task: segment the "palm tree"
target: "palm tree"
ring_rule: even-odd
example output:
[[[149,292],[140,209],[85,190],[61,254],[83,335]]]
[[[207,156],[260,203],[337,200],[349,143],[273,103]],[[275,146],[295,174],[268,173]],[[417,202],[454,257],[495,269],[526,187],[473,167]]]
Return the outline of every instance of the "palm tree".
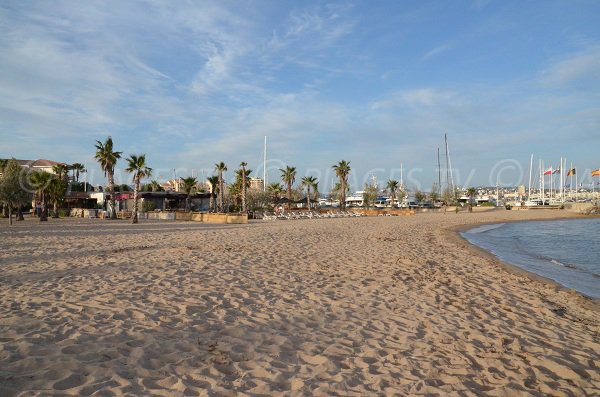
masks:
[[[340,206],[341,210],[345,210],[345,203],[347,184],[347,180],[351,170],[350,165],[349,167],[350,162],[346,162],[345,160],[341,160],[338,164],[334,165],[333,168],[339,180],[340,186]]]
[[[153,192],[165,191],[164,190],[164,188],[160,185],[158,181],[154,180],[153,180],[148,183],[144,185],[140,188],[140,191]]]
[[[387,181],[386,187],[390,195],[391,201],[391,207],[394,208],[394,202],[396,197],[396,193],[398,189],[400,183],[396,180],[391,180],[391,179]]]
[[[231,195],[239,198],[241,202],[241,206],[242,212],[247,212],[247,205],[246,201],[247,195],[247,189],[249,188],[250,182],[249,177],[252,172],[252,170],[245,169],[246,163],[242,162],[240,169],[236,170],[236,180],[230,191]]]
[[[301,183],[301,184],[307,188],[307,204],[309,211],[311,208],[311,202],[310,200],[311,188],[315,187],[316,182],[317,184],[317,179],[313,176],[306,176],[302,178]]]
[[[227,171],[227,167],[225,163],[224,162],[220,162],[220,163],[215,164],[215,170],[216,170],[218,174],[219,197],[219,209],[218,207],[219,212],[224,212],[224,186],[223,173]]]
[[[108,191],[110,195],[110,207],[111,219],[116,219],[114,189],[114,169],[118,159],[121,158],[122,152],[115,152],[113,149],[113,142],[111,137],[109,136],[104,143],[96,140],[96,152],[95,156],[108,179]]]
[[[267,187],[267,191],[271,196],[271,197],[274,202],[278,200],[283,192],[284,192],[284,188],[283,187],[280,183],[275,182],[270,184]]]
[[[475,200],[475,196],[477,195],[477,191],[475,188],[471,187],[469,188],[468,188],[466,193],[469,198],[469,212],[472,212],[473,206],[473,204]]]
[[[218,176],[211,176],[207,178],[207,181],[209,185],[210,191],[209,208],[209,212],[216,212],[216,199],[215,201],[216,196],[216,192],[218,188],[219,179]]]
[[[190,206],[190,197],[191,195],[194,191],[196,187],[197,182],[197,178],[193,177],[187,177],[182,179],[183,185],[182,187],[187,196],[186,199],[186,206],[185,210],[188,211]]]
[[[296,171],[295,167],[286,166],[285,170],[280,168],[282,181],[287,185],[288,212],[291,208],[292,186],[295,181]]]
[[[46,194],[49,202],[53,204],[53,213],[52,218],[59,218],[58,209],[58,205],[64,198],[66,193],[67,187],[67,183],[65,180],[53,175],[52,174],[46,192]]]
[[[68,172],[69,168],[66,164],[59,163],[52,166],[52,168],[53,172],[57,175],[60,180],[62,180],[67,177]]]
[[[315,180],[312,187],[313,187],[313,201],[316,203],[319,198],[319,192],[318,188],[319,182]]]
[[[79,183],[79,179],[80,173],[84,173],[87,172],[83,164],[79,163],[73,163],[69,168],[73,171],[74,175],[74,180]]]
[[[241,194],[242,208],[242,212],[247,212],[246,194],[247,192],[247,178],[246,169],[247,163],[245,162],[241,162],[240,164],[241,178],[242,185],[241,186]]]
[[[44,171],[38,171],[31,174],[30,181],[32,186],[35,190],[37,196],[37,200],[39,200],[41,205],[40,220],[42,222],[48,220],[48,214],[46,198],[47,198],[47,194],[46,194],[52,178],[52,174]]]
[[[136,155],[132,154],[126,160],[128,164],[126,171],[133,174],[132,180],[134,183],[134,205],[132,219],[132,223],[134,224],[138,223],[138,196],[140,185],[140,179],[150,177],[153,170],[147,166],[145,160],[145,154]]]

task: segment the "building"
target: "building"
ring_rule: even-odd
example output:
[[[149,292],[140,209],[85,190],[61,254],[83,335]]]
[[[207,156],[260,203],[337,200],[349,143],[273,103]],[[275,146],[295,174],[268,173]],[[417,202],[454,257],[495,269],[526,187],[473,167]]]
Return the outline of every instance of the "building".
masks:
[[[264,189],[264,180],[261,178],[252,178],[251,176],[250,181],[250,189],[253,190],[263,191]]]
[[[162,188],[166,191],[181,192],[182,190],[183,182],[182,178],[178,178],[170,180],[169,180],[162,184],[161,185]]]
[[[44,171],[50,173],[54,175],[53,166],[60,164],[65,166],[68,164],[44,159],[39,159],[37,160],[16,160],[21,167],[31,172],[38,171]],[[2,175],[1,171],[0,175]]]

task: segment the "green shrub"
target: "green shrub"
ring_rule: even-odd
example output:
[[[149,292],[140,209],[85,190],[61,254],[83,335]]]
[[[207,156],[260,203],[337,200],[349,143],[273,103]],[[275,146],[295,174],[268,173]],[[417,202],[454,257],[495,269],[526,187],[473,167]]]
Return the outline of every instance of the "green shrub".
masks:
[[[144,200],[142,204],[142,211],[145,212],[150,212],[155,210],[156,208],[156,203],[152,201],[148,201]]]

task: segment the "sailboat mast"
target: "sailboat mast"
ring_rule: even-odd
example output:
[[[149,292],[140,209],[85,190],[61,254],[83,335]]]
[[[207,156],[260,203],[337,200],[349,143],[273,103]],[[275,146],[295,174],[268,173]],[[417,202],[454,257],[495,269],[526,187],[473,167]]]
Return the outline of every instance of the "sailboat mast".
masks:
[[[437,149],[438,171],[438,194],[442,193],[441,192],[441,172],[440,159],[440,155],[439,146]]]
[[[400,188],[402,188],[403,184],[403,165],[401,162],[400,166],[400,170],[401,174],[400,179]]]
[[[452,168],[450,159],[449,150],[447,139],[447,135],[445,134],[446,155],[447,165],[447,175],[449,186],[449,191],[451,187],[453,197],[455,193],[454,190],[454,185],[452,172]]]
[[[450,193],[450,182],[449,173],[448,154],[448,150],[447,137],[445,133],[444,135],[445,142],[446,164],[446,184],[448,193]]]
[[[533,154],[531,154],[530,163],[529,178],[528,195],[528,200],[531,200],[531,186],[532,170],[533,158]]]

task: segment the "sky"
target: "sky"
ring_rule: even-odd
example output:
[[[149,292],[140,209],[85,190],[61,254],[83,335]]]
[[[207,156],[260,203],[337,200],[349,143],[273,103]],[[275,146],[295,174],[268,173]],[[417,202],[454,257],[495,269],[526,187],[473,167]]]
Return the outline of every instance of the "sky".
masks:
[[[116,150],[124,152],[116,171],[117,182],[130,183],[124,159],[131,154],[144,154],[156,180],[190,176],[206,177],[213,173],[215,163],[223,161],[228,165],[227,181],[244,160],[255,176],[262,177],[264,139],[267,135],[268,182],[280,181],[280,167],[296,166],[298,179],[311,174],[320,180],[319,190],[328,191],[334,177],[332,166],[341,160],[351,161],[350,183],[355,191],[374,178],[382,185],[389,179],[401,179],[410,188],[428,189],[438,178],[438,148],[443,177],[447,176],[444,137],[447,133],[453,182],[463,186],[528,184],[531,154],[536,175],[541,160],[545,167],[558,167],[561,156],[577,167],[579,178],[591,180],[589,170],[600,168],[600,1],[460,1],[203,1],[47,1],[9,0],[0,2],[0,158],[45,159],[86,165],[88,182],[106,184],[105,176],[94,159],[95,143],[112,136]]]

